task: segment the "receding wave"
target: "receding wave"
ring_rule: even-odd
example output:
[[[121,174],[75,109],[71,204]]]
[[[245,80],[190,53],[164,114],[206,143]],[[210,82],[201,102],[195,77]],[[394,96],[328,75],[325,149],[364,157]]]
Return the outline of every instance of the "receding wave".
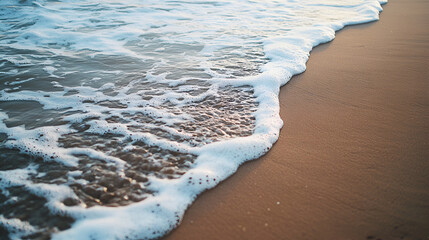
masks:
[[[199,193],[215,185],[235,172],[239,164],[265,154],[277,139],[282,122],[279,116],[278,91],[293,75],[303,72],[311,49],[318,44],[332,40],[336,31],[347,25],[377,20],[383,1],[372,0],[250,1],[197,1],[139,0],[94,2],[86,0],[36,0],[32,1],[2,0],[0,4],[0,237],[40,239],[51,237],[55,239],[150,239],[160,237],[178,225],[187,207]]]

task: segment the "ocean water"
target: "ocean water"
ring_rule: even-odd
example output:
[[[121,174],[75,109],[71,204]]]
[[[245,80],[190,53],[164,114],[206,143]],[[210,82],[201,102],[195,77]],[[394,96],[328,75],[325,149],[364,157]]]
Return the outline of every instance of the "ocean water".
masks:
[[[218,1],[130,0],[125,1],[113,0],[100,1],[82,0],[1,0],[0,5],[0,238],[21,239],[153,239],[164,235],[179,225],[185,211],[199,193],[213,187],[236,171],[239,165],[267,153],[277,139],[282,122],[279,116],[278,92],[280,87],[288,82],[293,75],[303,72],[311,49],[315,46],[333,39],[336,31],[347,25],[377,20],[385,0],[222,0]]]

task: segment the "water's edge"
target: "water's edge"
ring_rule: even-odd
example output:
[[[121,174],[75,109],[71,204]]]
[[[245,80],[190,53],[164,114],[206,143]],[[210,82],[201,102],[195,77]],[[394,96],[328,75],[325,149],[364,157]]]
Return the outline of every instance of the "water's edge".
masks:
[[[356,25],[363,25],[380,20],[378,15],[373,19],[369,18],[360,22],[359,21],[346,23],[342,26],[338,28],[333,28],[334,32],[332,38],[328,40],[323,40],[319,42],[312,46],[308,52],[308,56],[309,57],[305,58],[304,68],[292,73],[285,82],[280,85],[279,90],[280,92],[281,87],[285,87],[290,80],[295,76],[305,72],[306,70],[306,66],[305,64],[308,60],[311,54],[310,54],[313,49],[319,46],[332,41],[335,39],[336,32],[338,32],[345,29],[346,27]],[[206,191],[211,189],[215,187],[219,184],[228,179],[233,173],[237,171],[240,166],[249,161],[257,160],[261,157],[266,154],[279,138],[280,130],[283,126],[283,122],[280,118],[281,123],[281,127],[279,128],[277,133],[273,134],[278,137],[270,146],[266,147],[266,151],[262,151],[264,152],[258,156],[244,160],[240,162],[234,171],[229,175],[224,178],[219,180],[219,181],[215,186],[209,187],[201,191],[200,193],[196,194],[191,203],[188,204],[187,208],[196,200],[198,196],[202,194]],[[180,222],[172,229],[159,237],[165,237],[170,235],[174,230],[180,226]],[[388,3],[388,0],[379,0],[380,6],[382,6]],[[381,7],[378,11],[380,14],[383,10]],[[184,213],[186,215],[186,209]]]

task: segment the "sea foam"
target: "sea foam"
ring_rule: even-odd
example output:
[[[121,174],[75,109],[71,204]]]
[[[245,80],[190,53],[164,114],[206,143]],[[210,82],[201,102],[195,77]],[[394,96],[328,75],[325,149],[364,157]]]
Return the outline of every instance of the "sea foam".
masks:
[[[214,186],[235,172],[242,163],[260,157],[268,151],[277,139],[283,123],[279,115],[279,89],[295,75],[303,72],[312,47],[333,40],[336,31],[347,25],[377,20],[384,1],[372,0],[251,1],[247,0],[214,2],[153,0],[105,1],[101,3],[71,0],[54,1],[42,0],[29,1],[5,0],[0,3],[0,80],[0,162],[0,200],[0,223],[12,239],[50,234],[53,239],[153,239],[164,235],[179,225],[185,210],[201,192]],[[30,203],[31,213],[19,207]]]

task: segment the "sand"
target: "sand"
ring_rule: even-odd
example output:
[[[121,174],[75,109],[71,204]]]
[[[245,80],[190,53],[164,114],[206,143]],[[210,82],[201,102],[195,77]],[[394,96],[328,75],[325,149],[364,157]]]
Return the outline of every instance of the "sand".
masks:
[[[337,33],[337,38],[333,42],[319,46],[313,50],[305,73],[294,77],[280,92],[281,116],[285,123],[278,141],[266,156],[241,166],[238,172],[215,188],[202,194],[187,211],[181,225],[165,239],[384,239],[429,239],[429,0],[391,0],[384,8],[380,21],[367,24],[348,27]]]

